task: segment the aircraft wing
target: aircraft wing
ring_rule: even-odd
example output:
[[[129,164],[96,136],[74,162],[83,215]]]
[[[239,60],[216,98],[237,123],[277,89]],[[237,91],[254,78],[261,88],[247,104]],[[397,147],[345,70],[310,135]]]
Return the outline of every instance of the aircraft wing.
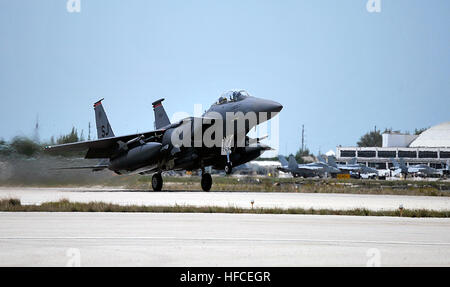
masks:
[[[425,172],[427,171],[426,168],[420,167],[416,167],[412,166],[414,167],[408,167],[408,173],[412,173]]]
[[[361,168],[360,167],[350,166],[339,166],[338,168],[341,170],[350,171],[354,171],[361,170]]]
[[[299,165],[298,168],[298,169],[305,170],[310,170],[314,171],[317,170],[321,170],[322,168],[323,167],[313,166],[302,165],[304,166]]]
[[[125,143],[131,140],[141,136],[145,138],[162,135],[166,130],[161,129],[158,130],[142,133],[128,135],[115,137],[104,138],[97,140],[88,141],[72,143],[58,145],[48,146],[45,147],[45,150],[49,152],[78,152],[88,150],[84,158],[108,158],[113,155],[119,146],[119,142]]]

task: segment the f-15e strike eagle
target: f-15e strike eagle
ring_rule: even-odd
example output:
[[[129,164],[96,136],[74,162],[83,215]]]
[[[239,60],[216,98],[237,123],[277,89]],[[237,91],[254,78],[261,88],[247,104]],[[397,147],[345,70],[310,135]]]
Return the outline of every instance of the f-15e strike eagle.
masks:
[[[370,167],[360,163],[357,163],[357,159],[355,157],[346,164],[337,164],[334,157],[332,156],[328,156],[328,164],[333,167],[337,168],[343,172],[347,172],[361,174],[373,174],[378,175],[378,173],[377,169]],[[323,161],[324,161],[324,159],[320,157],[318,158]]]
[[[335,174],[340,173],[340,170],[327,164],[327,163],[321,161],[305,164],[298,164],[293,155],[289,155],[289,162],[284,156],[280,155],[278,157],[280,161],[281,166],[276,169],[286,172],[290,172],[294,177],[305,177],[303,178],[318,176],[322,177],[325,176],[325,173],[330,174]]]
[[[95,171],[106,169],[112,170],[117,174],[137,173],[142,175],[147,174],[152,174],[152,187],[154,191],[160,191],[163,185],[162,172],[172,170],[202,170],[201,184],[203,191],[209,191],[212,184],[211,174],[205,172],[205,168],[210,166],[215,169],[224,169],[227,174],[232,173],[232,167],[240,165],[255,159],[271,147],[260,143],[260,138],[252,139],[247,136],[248,132],[256,126],[270,119],[280,112],[283,107],[277,102],[250,96],[245,90],[225,92],[201,117],[189,117],[175,123],[171,123],[162,105],[163,99],[153,102],[153,107],[155,119],[155,130],[147,132],[121,136],[115,136],[102,105],[102,100],[97,101],[94,105],[98,140],[80,142],[51,146],[47,146],[45,150],[58,152],[77,151],[87,151],[85,157],[89,159],[95,158],[102,159],[96,166],[70,167],[66,169],[73,169],[86,168]]]
[[[443,170],[439,170],[424,164],[420,164],[407,166],[403,158],[399,158],[399,163],[395,158],[391,158],[391,160],[393,164],[394,171],[396,174],[401,173],[406,178],[408,174],[411,174],[423,176],[429,176],[442,174]],[[449,164],[448,160],[447,163],[447,169],[449,165]]]

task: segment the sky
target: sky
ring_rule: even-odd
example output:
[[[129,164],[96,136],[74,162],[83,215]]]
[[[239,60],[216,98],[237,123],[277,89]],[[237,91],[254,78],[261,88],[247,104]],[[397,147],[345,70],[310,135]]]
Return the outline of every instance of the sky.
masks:
[[[153,113],[151,103],[156,99],[165,98],[164,106],[170,118],[176,112],[194,113],[194,104],[201,104],[206,110],[225,90],[244,89],[254,96],[279,101],[284,107],[279,116],[279,152],[283,154],[294,153],[300,148],[301,126],[305,126],[305,145],[314,153],[335,150],[337,145],[354,146],[361,135],[378,127],[413,132],[415,128],[429,127],[450,120],[450,0],[380,0],[381,12],[369,13],[366,7],[367,0],[343,0],[266,1],[256,0],[216,1],[80,0],[80,11],[69,13],[66,0],[0,0],[0,138],[8,140],[18,135],[32,136],[37,117],[40,125],[39,134],[42,142],[69,132],[73,126],[87,135],[89,122],[95,127],[95,119],[92,104],[102,97],[112,127],[116,135],[148,131],[153,129]]]

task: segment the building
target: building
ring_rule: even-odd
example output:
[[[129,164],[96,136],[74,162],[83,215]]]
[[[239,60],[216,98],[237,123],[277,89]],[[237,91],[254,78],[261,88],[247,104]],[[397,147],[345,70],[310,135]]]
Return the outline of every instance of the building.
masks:
[[[382,147],[346,147],[338,146],[336,154],[338,161],[345,162],[356,156],[358,162],[364,163],[368,166],[380,169],[387,169],[393,166],[390,158],[404,158],[407,165],[426,164],[435,168],[445,168],[447,160],[450,160],[450,122],[445,122],[430,128],[418,135],[414,135],[404,134],[397,132],[386,133],[382,135]]]

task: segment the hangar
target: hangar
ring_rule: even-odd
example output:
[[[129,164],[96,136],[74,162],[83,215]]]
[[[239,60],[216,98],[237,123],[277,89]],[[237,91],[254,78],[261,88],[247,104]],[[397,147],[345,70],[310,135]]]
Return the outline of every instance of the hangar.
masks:
[[[382,133],[382,147],[346,147],[338,146],[336,156],[338,161],[344,162],[356,157],[358,162],[366,164],[367,166],[374,167],[378,169],[387,169],[393,167],[390,158],[404,158],[407,165],[424,164],[438,169],[446,167],[446,163],[450,158],[450,122],[444,122],[428,129],[418,135],[403,134],[399,132]]]

